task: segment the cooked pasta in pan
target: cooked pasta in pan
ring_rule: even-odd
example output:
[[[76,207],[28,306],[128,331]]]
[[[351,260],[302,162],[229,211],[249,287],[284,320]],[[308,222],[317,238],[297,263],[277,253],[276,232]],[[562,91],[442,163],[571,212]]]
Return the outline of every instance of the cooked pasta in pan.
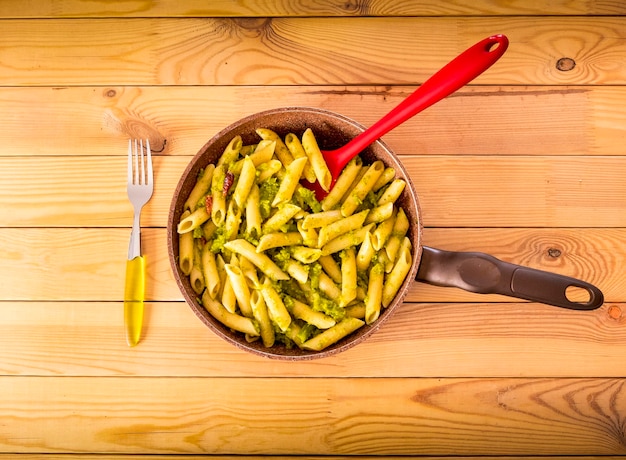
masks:
[[[411,266],[412,250],[407,233],[409,225],[405,212],[395,204],[406,184],[402,179],[395,179],[395,171],[378,160],[366,166],[358,155],[350,161],[328,194],[321,202],[302,183],[318,181],[327,192],[331,185],[329,172],[312,131],[307,129],[301,138],[291,132],[283,140],[271,129],[257,129],[260,141],[254,145],[244,145],[239,135],[232,139],[215,165],[211,164],[202,170],[185,203],[185,208],[177,228],[180,242],[179,265],[184,275],[189,277],[198,299],[210,314],[227,327],[241,333],[248,341],[260,340],[266,348],[279,344],[319,352],[363,326],[374,322],[397,294]]]

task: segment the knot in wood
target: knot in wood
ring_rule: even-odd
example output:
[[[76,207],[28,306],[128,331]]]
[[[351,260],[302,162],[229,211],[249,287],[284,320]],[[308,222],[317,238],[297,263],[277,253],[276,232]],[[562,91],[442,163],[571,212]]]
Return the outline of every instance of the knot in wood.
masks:
[[[613,319],[616,320],[620,319],[622,315],[622,311],[619,306],[615,305],[613,305],[609,307],[608,312],[609,316]]]
[[[549,248],[547,251],[548,256],[552,258],[556,258],[560,257],[562,253],[560,249],[554,248]]]
[[[573,70],[576,65],[576,63],[573,59],[566,57],[562,57],[564,58],[561,58],[557,61],[556,66],[557,70],[562,71],[569,71]]]

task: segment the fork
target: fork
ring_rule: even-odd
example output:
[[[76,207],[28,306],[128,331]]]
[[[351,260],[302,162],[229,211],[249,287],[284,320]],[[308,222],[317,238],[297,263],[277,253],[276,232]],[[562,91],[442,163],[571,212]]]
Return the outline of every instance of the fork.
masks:
[[[127,190],[129,199],[134,209],[134,217],[129,246],[126,273],[124,303],[124,314],[127,344],[132,347],[136,345],[140,339],[143,320],[145,285],[145,258],[141,255],[140,232],[140,216],[142,208],[150,199],[153,193],[153,172],[150,146],[148,138],[145,144],[145,155],[143,140],[129,139],[128,150],[128,163]]]

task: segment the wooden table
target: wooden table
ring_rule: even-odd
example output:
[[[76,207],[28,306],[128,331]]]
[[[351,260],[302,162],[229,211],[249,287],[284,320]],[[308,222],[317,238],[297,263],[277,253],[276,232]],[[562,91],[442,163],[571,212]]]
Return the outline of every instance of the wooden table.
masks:
[[[517,7],[505,1],[282,1],[78,2],[3,0],[0,4],[0,198],[3,218],[0,230],[0,451],[5,457],[38,458],[45,453],[79,459],[154,453],[156,458],[187,454],[255,455],[606,456],[626,455],[626,244],[626,5],[620,1],[579,2],[539,0]],[[302,363],[267,360],[241,351],[211,334],[190,311],[173,281],[166,249],[166,219],[174,187],[193,154],[219,130],[247,114],[282,106],[313,106],[337,111],[369,126],[459,52],[492,33],[506,33],[512,44],[503,58],[471,84],[384,137],[412,173],[421,200],[427,245],[452,250],[479,250],[508,261],[588,280],[603,290],[607,302],[594,312],[582,312],[415,283],[399,312],[365,343],[331,358]],[[148,262],[147,302],[143,341],[133,349],[124,340],[122,294],[132,210],[125,191],[127,138],[148,136],[155,151],[155,193],[142,215],[143,246]]]

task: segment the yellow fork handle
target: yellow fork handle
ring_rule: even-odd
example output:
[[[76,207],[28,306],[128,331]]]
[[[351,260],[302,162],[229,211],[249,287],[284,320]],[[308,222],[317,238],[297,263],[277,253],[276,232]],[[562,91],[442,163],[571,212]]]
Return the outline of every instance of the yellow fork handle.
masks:
[[[143,319],[144,304],[145,284],[145,261],[143,256],[139,256],[127,261],[126,270],[126,274],[124,304],[124,316],[127,342],[129,347],[133,347],[139,342],[141,334]]]

